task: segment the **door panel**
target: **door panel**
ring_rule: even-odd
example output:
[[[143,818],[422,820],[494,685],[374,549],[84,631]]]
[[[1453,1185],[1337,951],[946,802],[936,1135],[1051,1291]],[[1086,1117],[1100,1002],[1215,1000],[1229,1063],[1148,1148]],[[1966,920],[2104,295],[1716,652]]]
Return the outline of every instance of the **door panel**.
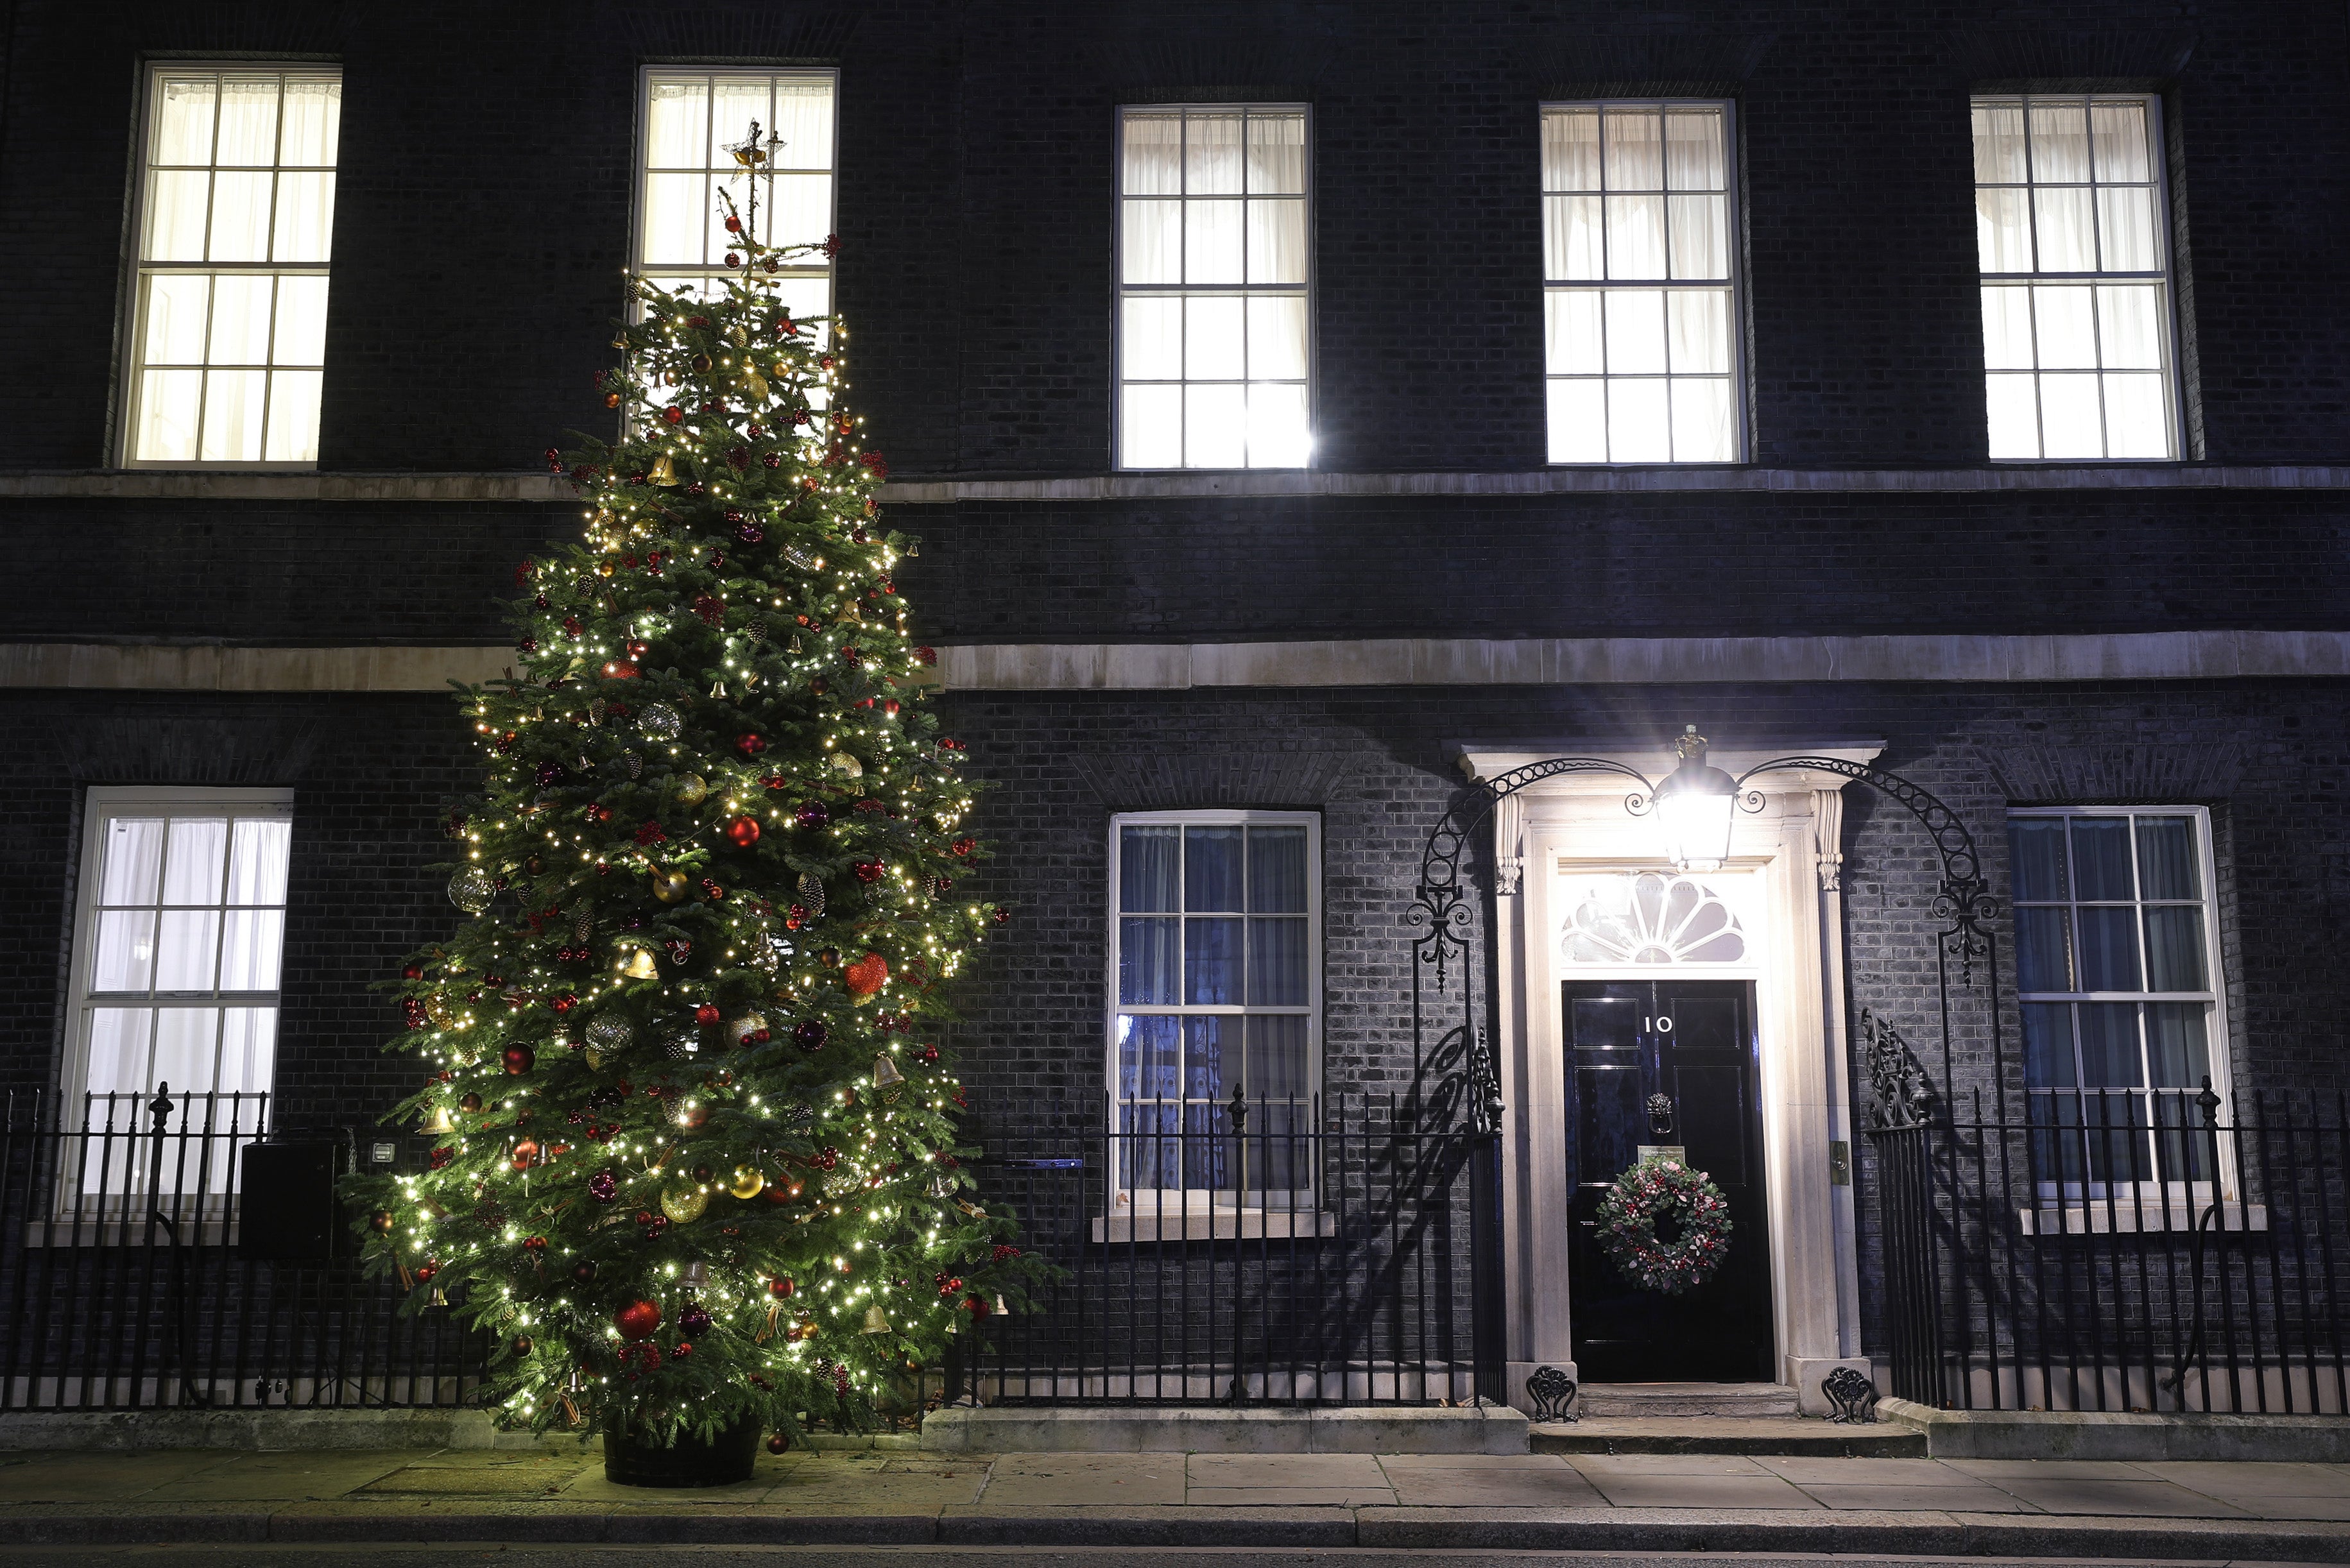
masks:
[[[1759,1085],[1752,987],[1744,981],[1569,981],[1562,993],[1570,1096],[1565,1128],[1573,1191],[1569,1213],[1572,1330],[1578,1368],[1584,1382],[1771,1381],[1772,1324]],[[1725,1194],[1733,1225],[1728,1255],[1711,1279],[1678,1297],[1640,1290],[1619,1274],[1593,1239],[1598,1204],[1643,1145],[1681,1145],[1691,1168],[1707,1173]],[[1669,1098],[1669,1132],[1651,1124],[1651,1096]]]

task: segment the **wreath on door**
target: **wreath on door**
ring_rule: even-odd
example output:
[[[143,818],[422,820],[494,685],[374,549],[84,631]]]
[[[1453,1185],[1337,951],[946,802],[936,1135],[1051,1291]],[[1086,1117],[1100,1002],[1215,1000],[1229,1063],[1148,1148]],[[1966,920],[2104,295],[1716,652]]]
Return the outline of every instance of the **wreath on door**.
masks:
[[[1670,1295],[1681,1293],[1709,1280],[1726,1255],[1732,1224],[1724,1195],[1705,1172],[1692,1170],[1676,1159],[1657,1158],[1635,1166],[1619,1176],[1599,1207],[1596,1235],[1604,1252],[1624,1276],[1638,1287]],[[1678,1231],[1669,1241],[1659,1238],[1660,1221]]]

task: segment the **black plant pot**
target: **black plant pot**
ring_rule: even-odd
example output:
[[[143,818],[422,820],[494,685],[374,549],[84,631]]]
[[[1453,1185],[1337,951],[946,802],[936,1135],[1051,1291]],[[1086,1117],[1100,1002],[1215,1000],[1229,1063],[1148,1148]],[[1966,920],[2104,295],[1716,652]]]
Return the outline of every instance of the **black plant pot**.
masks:
[[[616,1484],[654,1488],[690,1488],[723,1486],[748,1480],[753,1475],[763,1427],[755,1416],[745,1416],[718,1433],[714,1440],[706,1441],[682,1431],[672,1447],[657,1446],[639,1428],[622,1428],[616,1417],[606,1425],[604,1449],[606,1479]]]

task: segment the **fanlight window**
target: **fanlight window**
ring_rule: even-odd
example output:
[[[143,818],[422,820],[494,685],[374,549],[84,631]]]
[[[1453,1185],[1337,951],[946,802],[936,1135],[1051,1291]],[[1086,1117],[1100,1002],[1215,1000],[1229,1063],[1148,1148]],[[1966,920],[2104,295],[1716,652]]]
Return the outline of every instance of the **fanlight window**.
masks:
[[[1651,871],[1592,877],[1571,884],[1568,916],[1563,944],[1565,959],[1571,963],[1655,965],[1739,962],[1746,957],[1746,938],[1738,919],[1715,888],[1689,877]]]

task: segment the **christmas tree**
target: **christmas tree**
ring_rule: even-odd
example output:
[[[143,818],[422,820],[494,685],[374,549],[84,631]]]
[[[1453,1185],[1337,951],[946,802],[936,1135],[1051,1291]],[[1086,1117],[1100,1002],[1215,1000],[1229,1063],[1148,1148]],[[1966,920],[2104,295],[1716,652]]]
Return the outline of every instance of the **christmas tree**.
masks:
[[[793,318],[771,279],[799,250],[768,247],[727,200],[733,275],[702,290],[631,280],[641,311],[615,338],[624,362],[598,381],[629,433],[547,453],[586,503],[584,542],[516,569],[517,673],[462,693],[464,715],[486,759],[484,794],[451,810],[449,830],[463,847],[448,894],[471,919],[405,968],[399,1048],[422,1059],[428,1082],[399,1112],[437,1135],[425,1170],[365,1182],[371,1268],[494,1335],[489,1398],[507,1426],[620,1428],[654,1444],[760,1423],[782,1436],[800,1412],[862,1421],[1028,1277],[1005,1217],[981,1208],[954,1142],[961,1090],[933,1031],[948,1015],[940,992],[1004,911],[954,893],[981,852],[963,826],[974,795],[921,698],[931,651],[913,642],[892,574],[916,543],[880,525],[874,493],[887,469],[841,403],[843,334],[835,321]]]

